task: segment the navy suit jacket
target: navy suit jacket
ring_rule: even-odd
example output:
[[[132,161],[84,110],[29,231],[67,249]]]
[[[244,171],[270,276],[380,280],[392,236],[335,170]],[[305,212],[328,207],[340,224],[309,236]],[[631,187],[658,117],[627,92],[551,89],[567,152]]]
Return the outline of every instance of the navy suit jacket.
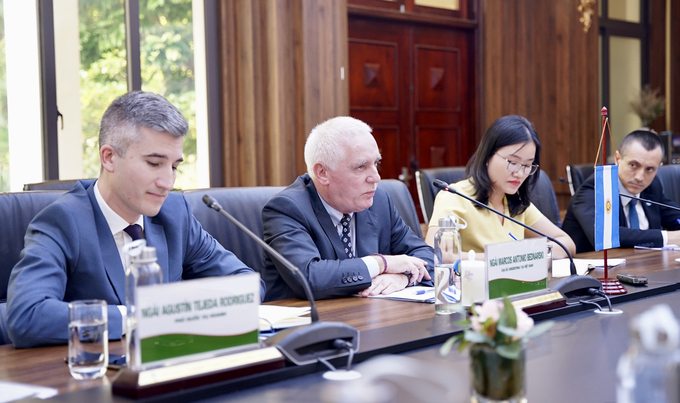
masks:
[[[577,253],[594,251],[594,230],[595,214],[594,175],[591,175],[581,186],[571,200],[568,208],[562,228],[572,239],[576,245]],[[656,247],[663,247],[663,239],[661,230],[680,230],[680,211],[665,208],[649,203],[641,202],[646,216],[649,222],[649,230],[632,229],[628,227],[623,208],[619,209],[619,232],[620,248],[631,248],[635,246]],[[674,206],[678,206],[664,194],[660,180],[656,176],[651,184],[640,194],[640,198]]]
[[[113,236],[95,198],[93,181],[80,181],[75,188],[41,211],[28,226],[21,258],[12,271],[9,282],[7,311],[9,335],[15,347],[31,347],[41,345],[66,343],[68,338],[68,301],[84,299],[102,299],[108,302],[108,326],[110,339],[120,339],[122,335],[122,317],[117,305],[125,305],[125,271]],[[157,217],[144,217],[144,230],[147,244],[156,248],[159,265],[162,269],[164,283],[204,277],[254,272],[203,230],[200,224],[193,216],[183,194],[170,192]],[[265,292],[263,281],[261,293]]]
[[[309,175],[301,176],[291,185],[273,197],[263,208],[263,239],[271,246],[300,269],[309,282],[315,299],[323,299],[351,295],[371,286],[371,277],[365,263],[359,259],[348,259],[334,225],[319,196]],[[433,250],[404,223],[394,206],[388,193],[378,187],[371,207],[355,214],[356,232],[356,253],[358,258],[378,253],[385,255],[397,255],[404,254],[426,260],[429,273],[434,278]],[[263,275],[268,291],[265,300],[270,301],[296,297],[306,298],[302,287],[285,267],[265,254]],[[429,281],[423,285],[433,284]]]

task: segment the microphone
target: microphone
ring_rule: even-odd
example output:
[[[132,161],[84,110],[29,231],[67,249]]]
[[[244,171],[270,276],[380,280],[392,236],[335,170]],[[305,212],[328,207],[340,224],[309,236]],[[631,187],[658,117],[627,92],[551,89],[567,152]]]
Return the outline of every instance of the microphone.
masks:
[[[308,364],[316,361],[320,358],[334,358],[344,355],[341,348],[339,354],[336,346],[339,339],[350,343],[353,347],[353,351],[357,351],[359,344],[359,335],[358,330],[341,322],[319,322],[317,309],[309,283],[300,270],[284,257],[225,210],[214,197],[206,194],[201,199],[207,206],[219,212],[255,241],[273,257],[284,265],[302,285],[310,305],[311,324],[286,329],[278,332],[264,342],[268,345],[276,345],[279,349],[289,360],[298,365]]]
[[[654,204],[659,206],[662,207],[674,210],[680,211],[680,207],[675,206],[662,203],[646,199],[636,197],[629,195],[623,194],[619,194],[620,196],[636,200],[650,204]]]
[[[590,276],[582,276],[577,274],[575,264],[572,256],[568,249],[560,242],[554,238],[535,229],[509,216],[494,209],[479,201],[450,188],[448,184],[442,180],[436,179],[433,183],[434,186],[440,189],[457,195],[492,212],[521,226],[541,236],[545,237],[559,246],[566,252],[570,262],[570,270],[571,276],[561,281],[554,289],[560,292],[568,299],[573,300],[591,296],[589,292],[590,288],[598,289],[602,289],[602,285],[600,281]]]

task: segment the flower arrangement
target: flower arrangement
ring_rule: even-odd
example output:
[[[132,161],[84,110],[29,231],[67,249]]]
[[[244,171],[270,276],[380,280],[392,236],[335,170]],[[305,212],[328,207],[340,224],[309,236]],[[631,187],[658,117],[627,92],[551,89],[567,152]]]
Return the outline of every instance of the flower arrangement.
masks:
[[[459,342],[459,352],[472,344],[485,346],[494,350],[502,357],[508,359],[519,359],[523,348],[523,343],[530,338],[541,334],[548,330],[554,325],[554,321],[546,321],[535,325],[533,320],[522,310],[513,306],[509,299],[505,297],[502,302],[497,300],[487,300],[479,307],[472,306],[472,316],[456,324],[469,327],[461,333],[448,339],[442,346],[440,350],[442,356],[448,355],[454,344]]]
[[[650,85],[645,85],[640,92],[638,97],[629,103],[633,111],[639,116],[642,121],[642,126],[646,127],[654,120],[665,112],[665,98],[659,94],[660,90],[658,89],[651,89]]]

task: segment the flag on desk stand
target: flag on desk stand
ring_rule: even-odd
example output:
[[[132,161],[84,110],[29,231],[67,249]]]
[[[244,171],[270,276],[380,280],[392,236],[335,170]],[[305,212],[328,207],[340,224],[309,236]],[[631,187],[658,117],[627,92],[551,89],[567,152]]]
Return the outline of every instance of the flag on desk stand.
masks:
[[[619,247],[619,204],[618,181],[618,166],[614,165],[595,166],[595,250],[598,251]]]

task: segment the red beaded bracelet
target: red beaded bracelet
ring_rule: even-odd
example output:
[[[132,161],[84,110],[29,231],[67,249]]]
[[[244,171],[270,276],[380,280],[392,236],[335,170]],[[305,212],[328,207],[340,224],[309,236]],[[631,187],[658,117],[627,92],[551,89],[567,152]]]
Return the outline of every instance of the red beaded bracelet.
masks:
[[[382,254],[376,253],[375,252],[374,256],[378,256],[381,257],[384,263],[384,269],[381,274],[383,274],[387,272],[388,267],[386,259]]]

